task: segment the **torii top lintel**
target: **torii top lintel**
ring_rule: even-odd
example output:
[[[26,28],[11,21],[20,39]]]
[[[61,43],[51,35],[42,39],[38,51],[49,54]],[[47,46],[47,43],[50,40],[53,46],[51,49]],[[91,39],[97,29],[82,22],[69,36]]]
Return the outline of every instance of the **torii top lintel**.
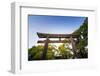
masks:
[[[80,35],[68,34],[53,34],[45,33],[41,33],[37,32],[38,37],[41,38],[48,38],[46,37],[51,38],[70,38],[70,37],[74,38],[78,38],[79,36]]]

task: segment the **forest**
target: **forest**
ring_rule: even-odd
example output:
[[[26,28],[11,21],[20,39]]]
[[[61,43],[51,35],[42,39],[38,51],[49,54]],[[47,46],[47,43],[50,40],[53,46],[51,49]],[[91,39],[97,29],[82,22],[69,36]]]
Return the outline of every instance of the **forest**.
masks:
[[[62,43],[61,45],[57,46],[51,43],[48,45],[48,50],[46,56],[46,60],[50,60],[61,59],[77,59],[88,58],[88,18],[85,18],[84,22],[83,22],[79,28],[75,30],[72,34],[79,35],[79,41],[76,45],[77,51],[76,49],[77,55],[77,57],[73,57],[75,56],[71,48],[69,43]],[[41,56],[43,52],[44,48],[44,45],[36,45],[38,46],[33,46],[33,47],[28,49],[28,59],[29,61],[36,60],[41,60]]]

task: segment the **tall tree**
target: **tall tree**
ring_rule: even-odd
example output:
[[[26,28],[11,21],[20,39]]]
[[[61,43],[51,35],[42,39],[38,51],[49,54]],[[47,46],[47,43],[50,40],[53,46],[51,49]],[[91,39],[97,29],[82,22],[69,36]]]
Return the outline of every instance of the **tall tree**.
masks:
[[[88,50],[85,48],[88,47],[88,18],[86,18],[83,23],[80,27],[81,28],[77,29],[74,33],[73,31],[73,34],[78,34],[79,36],[79,43],[76,45],[78,50],[78,57],[81,58],[87,58],[88,56]]]

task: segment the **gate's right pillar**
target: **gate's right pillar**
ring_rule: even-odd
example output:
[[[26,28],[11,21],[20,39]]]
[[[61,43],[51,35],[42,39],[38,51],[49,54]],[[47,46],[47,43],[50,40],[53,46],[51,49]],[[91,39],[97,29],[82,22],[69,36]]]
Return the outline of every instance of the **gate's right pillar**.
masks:
[[[77,51],[74,40],[71,36],[70,38],[70,41],[72,45],[72,50],[74,54],[74,58],[77,58],[77,54],[76,51]]]

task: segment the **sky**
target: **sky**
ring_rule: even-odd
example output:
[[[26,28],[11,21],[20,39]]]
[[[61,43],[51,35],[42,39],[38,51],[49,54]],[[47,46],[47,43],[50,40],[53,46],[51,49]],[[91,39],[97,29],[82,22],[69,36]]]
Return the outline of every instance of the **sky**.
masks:
[[[37,42],[39,39],[37,35],[37,32],[45,33],[58,34],[70,34],[76,30],[81,26],[84,21],[86,17],[82,17],[68,16],[49,16],[43,15],[45,16],[41,15],[29,15],[28,18],[28,27],[29,29],[28,28],[29,32],[28,36],[29,34],[28,42],[29,40],[28,48],[32,48],[31,47],[38,44]]]

